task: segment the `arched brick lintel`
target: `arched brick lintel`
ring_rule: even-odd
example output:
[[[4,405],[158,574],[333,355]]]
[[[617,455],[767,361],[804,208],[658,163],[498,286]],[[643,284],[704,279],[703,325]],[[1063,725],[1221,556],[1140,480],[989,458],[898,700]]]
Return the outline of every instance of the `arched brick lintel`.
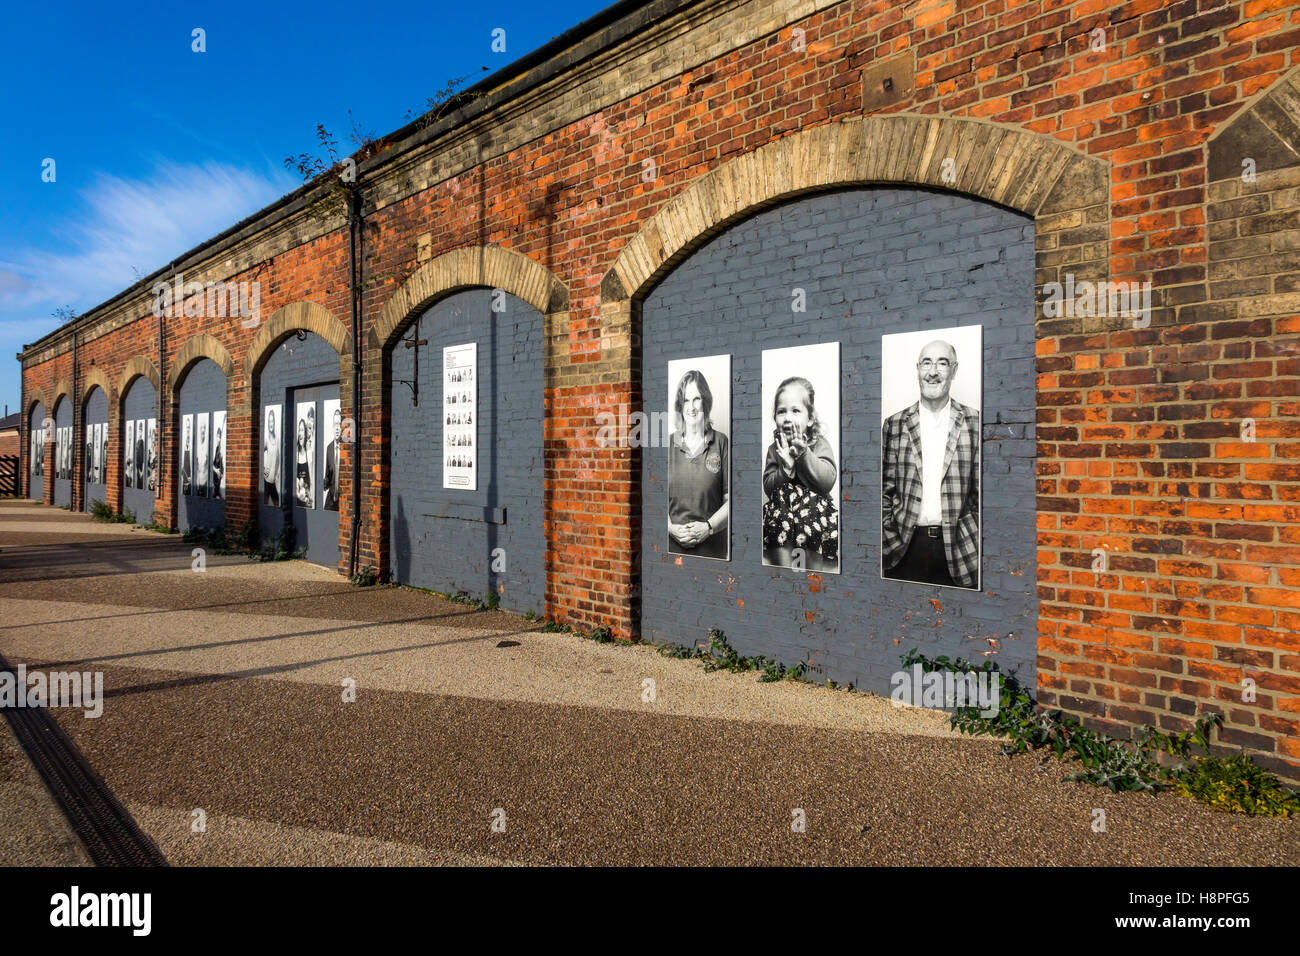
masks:
[[[352,339],[347,329],[327,308],[313,302],[301,301],[286,305],[276,310],[258,330],[248,348],[246,363],[246,382],[251,384],[274,350],[286,336],[300,330],[317,334],[339,352],[341,378],[348,378],[351,368]]]
[[[432,259],[409,277],[387,302],[368,336],[368,348],[383,349],[391,345],[409,318],[425,309],[437,299],[456,290],[469,287],[499,288],[527,303],[546,316],[567,310],[569,297],[567,288],[546,268],[524,254],[497,246],[457,248]]]
[[[799,195],[833,188],[886,183],[925,186],[984,199],[1041,219],[1081,208],[1104,206],[1109,201],[1110,171],[1108,162],[1082,153],[1052,137],[972,119],[905,114],[849,119],[793,134],[733,159],[699,177],[660,208],[625,245],[601,281],[602,304],[611,305],[638,298],[692,251],[736,221],[763,208]]]
[[[69,380],[64,378],[57,383],[54,390],[55,398],[49,414],[53,415],[59,404],[62,399],[67,398],[71,399],[72,386]]]
[[[80,399],[80,403],[83,409],[90,398],[95,388],[101,388],[104,392],[107,399],[111,396],[111,384],[107,374],[100,367],[93,367],[83,375],[85,379]]]
[[[124,399],[127,391],[133,381],[138,377],[144,376],[153,386],[157,390],[160,385],[160,376],[154,364],[144,356],[136,355],[128,361],[119,379],[117,394],[119,401]]]
[[[30,386],[27,391],[27,405],[24,410],[23,423],[25,429],[27,420],[38,403],[45,409],[48,415],[51,407],[43,390],[37,386]]]
[[[178,352],[171,364],[168,377],[168,389],[174,396],[195,364],[203,359],[208,359],[217,364],[228,382],[234,374],[235,364],[228,351],[220,341],[213,336],[206,334],[198,334],[189,338]]]

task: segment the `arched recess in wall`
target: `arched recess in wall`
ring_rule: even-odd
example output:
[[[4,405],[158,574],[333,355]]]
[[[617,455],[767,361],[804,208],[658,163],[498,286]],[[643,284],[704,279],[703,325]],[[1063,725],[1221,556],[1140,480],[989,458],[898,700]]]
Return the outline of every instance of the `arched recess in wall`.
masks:
[[[351,446],[344,444],[335,451],[335,437],[328,434],[337,410],[341,419],[351,398],[352,368],[352,339],[345,326],[323,306],[301,301],[277,309],[256,333],[249,349],[245,372],[247,407],[253,410],[252,447],[258,449],[254,472],[259,532],[264,543],[292,534],[295,548],[304,550],[305,559],[336,570],[340,560],[340,479],[337,468],[326,474],[326,460],[348,463]]]
[[[46,409],[50,408],[43,389],[35,387],[27,391],[27,405],[25,417],[26,429],[26,445],[24,449],[26,463],[27,497],[40,501],[44,499],[45,483],[45,458],[46,454],[45,431]]]
[[[54,425],[49,447],[46,451],[46,469],[49,474],[52,488],[52,503],[59,507],[70,508],[72,483],[69,476],[73,461],[71,454],[70,431],[72,422],[71,383],[67,378],[62,378],[55,384],[53,404],[48,407]]]
[[[81,510],[90,511],[95,502],[107,503],[107,464],[110,379],[101,367],[92,367],[85,373],[81,399],[80,433],[79,440],[82,453],[82,485]]]
[[[49,470],[53,473],[53,502],[56,507],[70,508],[72,503],[72,491],[75,457],[74,452],[72,399],[66,382],[61,382],[56,389],[57,396],[53,408],[54,434],[53,455]]]
[[[1037,607],[1033,573],[1037,529],[1021,503],[1034,495],[1033,441],[1035,388],[1036,281],[1052,280],[1054,270],[1105,278],[1109,167],[1052,139],[976,121],[897,115],[845,121],[786,137],[698,178],[661,207],[623,248],[602,281],[602,339],[611,365],[626,363],[628,379],[640,384],[646,411],[672,409],[673,380],[695,365],[713,368],[727,401],[730,523],[720,554],[704,558],[668,533],[668,523],[702,521],[684,495],[669,496],[671,459],[685,488],[694,459],[671,444],[632,449],[632,512],[642,515],[630,551],[640,556],[639,604],[631,612],[645,639],[662,640],[699,626],[699,604],[742,652],[811,663],[816,675],[883,691],[901,653],[893,640],[907,637],[909,615],[940,599],[952,618],[1009,618],[1020,641],[1003,643],[1003,662],[1034,668]],[[907,334],[965,342],[960,356],[983,371],[984,387],[974,386],[968,404],[1019,431],[1021,444],[988,446],[984,464],[998,474],[998,499],[985,502],[984,553],[1000,557],[949,587],[882,577],[899,573],[897,551],[884,548],[881,482],[883,420],[917,402],[916,354],[881,367],[885,349],[921,349]],[[780,479],[769,488],[777,382],[794,374],[812,381],[819,405],[834,410],[825,490],[810,479],[799,487],[823,493],[834,512],[834,541],[804,534],[801,559],[777,544],[784,521],[797,511]],[[971,628],[959,624],[944,631],[945,650],[963,650]],[[817,613],[807,614],[808,571],[821,571]],[[1006,524],[1003,515],[1014,511],[1026,519]]]
[[[381,471],[388,498],[381,506],[379,539],[391,580],[451,593],[493,594],[506,609],[545,612],[544,461],[544,354],[549,324],[568,309],[568,291],[546,268],[520,253],[490,245],[453,250],[434,259],[415,272],[391,297],[368,336],[367,376],[378,375],[387,409],[381,443]]]
[[[227,475],[227,448],[235,365],[229,353],[219,340],[209,334],[198,334],[185,341],[171,364],[168,384],[171,397],[170,433],[177,439],[170,443],[171,467],[169,474],[175,476],[177,508],[176,526],[182,533],[194,527],[220,528],[226,525]],[[195,441],[200,434],[206,439],[200,446]]]
[[[112,452],[117,463],[117,479],[121,484],[122,511],[132,513],[138,521],[147,523],[152,520],[157,499],[158,463],[157,457],[158,441],[157,400],[161,379],[152,361],[138,354],[128,361],[119,379],[117,394],[117,443]]]

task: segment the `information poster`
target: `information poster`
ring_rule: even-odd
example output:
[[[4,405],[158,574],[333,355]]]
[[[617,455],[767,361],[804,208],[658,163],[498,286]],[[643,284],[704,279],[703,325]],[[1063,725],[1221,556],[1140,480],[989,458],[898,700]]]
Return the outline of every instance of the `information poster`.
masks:
[[[476,394],[477,362],[476,343],[444,347],[444,441],[443,488],[476,490]]]

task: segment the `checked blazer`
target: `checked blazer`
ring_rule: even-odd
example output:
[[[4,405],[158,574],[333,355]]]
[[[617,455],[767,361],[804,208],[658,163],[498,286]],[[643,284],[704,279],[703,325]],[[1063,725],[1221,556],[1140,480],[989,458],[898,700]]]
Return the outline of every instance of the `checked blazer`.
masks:
[[[941,488],[943,544],[950,576],[961,587],[976,588],[979,584],[980,536],[979,522],[980,434],[979,412],[952,399],[949,432],[945,450]],[[920,407],[918,402],[886,419],[882,433],[883,457],[882,484],[882,548],[884,569],[889,570],[900,562],[908,549],[920,512],[922,500],[922,448],[919,430]]]

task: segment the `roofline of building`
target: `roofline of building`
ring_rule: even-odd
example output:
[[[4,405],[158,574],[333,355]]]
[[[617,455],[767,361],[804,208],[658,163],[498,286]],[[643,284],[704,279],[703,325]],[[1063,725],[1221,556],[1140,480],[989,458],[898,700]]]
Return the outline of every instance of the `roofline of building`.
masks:
[[[391,140],[393,145],[358,165],[358,172],[374,172],[404,155],[448,135],[473,118],[501,108],[538,85],[613,46],[647,26],[703,0],[619,0],[534,50],[453,96],[466,102],[423,129],[421,116],[380,140]],[[316,179],[288,193],[211,238],[173,258],[169,263],[24,347],[17,357],[21,362],[28,353],[50,347],[82,326],[93,326],[103,312],[144,293],[161,280],[173,278],[176,267],[205,253],[216,253],[308,207],[326,186]],[[604,30],[607,34],[598,45],[577,49]]]

